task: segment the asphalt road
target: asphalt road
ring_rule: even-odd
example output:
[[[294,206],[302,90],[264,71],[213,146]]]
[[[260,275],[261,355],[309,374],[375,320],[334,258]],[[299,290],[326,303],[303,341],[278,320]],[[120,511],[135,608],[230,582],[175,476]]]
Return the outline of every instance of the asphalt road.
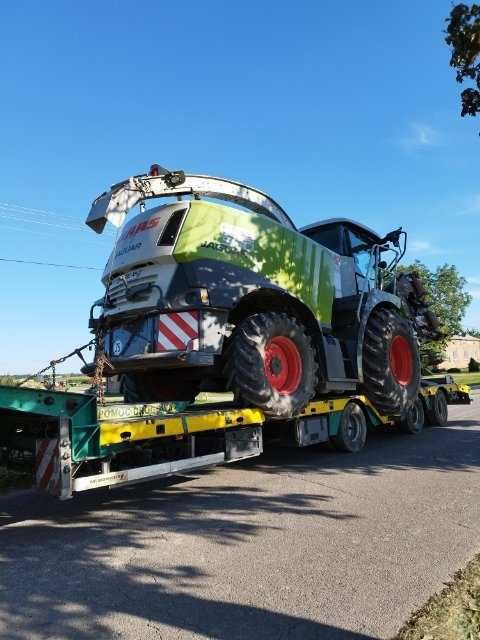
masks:
[[[419,436],[407,436],[391,431],[370,433],[366,449],[358,455],[342,455],[322,446],[298,450],[274,449],[257,459],[172,481],[79,496],[65,504],[29,491],[0,497],[0,637],[8,640],[77,638],[83,640],[213,638],[225,640],[270,639],[286,640],[391,638],[405,619],[480,549],[480,395],[471,406],[452,407],[449,427],[427,429]]]

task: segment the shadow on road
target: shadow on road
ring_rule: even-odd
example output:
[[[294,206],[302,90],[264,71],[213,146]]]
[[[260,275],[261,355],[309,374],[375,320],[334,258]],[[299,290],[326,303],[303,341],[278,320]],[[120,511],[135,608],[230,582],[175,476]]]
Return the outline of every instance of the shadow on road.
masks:
[[[223,469],[224,486],[197,486],[186,478],[76,496],[72,502],[59,504],[56,500],[30,492],[21,492],[0,498],[0,636],[13,640],[54,637],[93,640],[124,637],[112,629],[112,618],[117,617],[114,628],[123,627],[127,638],[140,637],[138,630],[149,628],[153,637],[164,638],[179,636],[165,632],[165,627],[180,629],[183,639],[197,634],[223,640],[269,639],[282,640],[374,640],[369,636],[350,632],[301,617],[230,601],[228,589],[223,600],[208,599],[207,588],[219,578],[182,560],[182,542],[186,537],[208,541],[208,552],[230,546],[245,554],[246,569],[254,561],[251,542],[265,529],[283,529],[282,515],[313,516],[348,522],[354,515],[337,511],[332,496],[322,489],[323,494],[293,493],[275,495],[262,489],[260,473],[255,488],[229,483],[232,471]],[[433,469],[443,471],[478,471],[480,460],[478,421],[460,420],[446,428],[427,429],[421,436],[410,437],[393,430],[371,431],[366,449],[354,456],[338,454],[324,447],[311,447],[303,450],[272,448],[260,458],[241,463],[240,469],[265,473],[288,472],[327,474],[352,473],[376,475],[388,469]],[[256,518],[259,513],[273,514],[277,517],[260,520]],[[153,548],[151,562],[145,561],[145,555]],[[207,478],[209,471],[195,476]]]
[[[202,594],[206,581],[215,582],[215,577],[194,566],[182,564],[182,546],[177,543],[186,536],[207,538],[212,545],[239,545],[252,540],[265,526],[255,524],[253,516],[259,512],[279,514],[270,528],[282,528],[282,515],[290,514],[347,520],[353,516],[335,511],[328,495],[295,493],[278,496],[267,494],[260,489],[234,486],[183,489],[181,484],[153,483],[110,492],[78,495],[74,501],[60,504],[54,499],[29,492],[14,494],[1,499],[0,532],[0,636],[13,640],[54,637],[93,640],[116,637],[108,623],[113,616],[121,616],[124,624],[132,626],[125,637],[139,637],[135,628],[148,626],[160,638],[166,638],[164,625],[182,629],[185,638],[202,633],[205,637],[229,640],[252,638],[358,640],[370,638],[303,618],[232,602],[212,600]],[[161,567],[163,553],[179,558],[179,563],[166,569]],[[155,551],[151,564],[135,557],[153,546]]]
[[[443,472],[456,471],[472,472],[480,469],[480,421],[465,419],[449,423],[448,427],[435,427],[425,428],[423,432],[415,436],[403,434],[395,428],[389,427],[370,429],[368,433],[367,444],[363,450],[355,455],[339,453],[329,445],[321,445],[298,449],[288,449],[277,446],[270,446],[260,458],[239,463],[243,468],[274,473],[280,471],[332,475],[340,473],[346,473],[376,475],[390,469],[403,470],[434,470]]]

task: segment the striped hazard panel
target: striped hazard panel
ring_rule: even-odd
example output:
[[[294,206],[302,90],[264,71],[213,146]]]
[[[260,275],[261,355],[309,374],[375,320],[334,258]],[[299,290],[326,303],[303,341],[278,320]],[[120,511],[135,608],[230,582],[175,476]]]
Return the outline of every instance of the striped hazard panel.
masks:
[[[199,311],[191,310],[193,311],[175,312],[164,314],[160,314],[158,326],[157,347],[157,351],[186,350],[189,343],[199,336]]]
[[[58,496],[60,490],[60,469],[58,439],[41,439],[36,441],[36,459],[35,464],[36,486],[41,489]]]

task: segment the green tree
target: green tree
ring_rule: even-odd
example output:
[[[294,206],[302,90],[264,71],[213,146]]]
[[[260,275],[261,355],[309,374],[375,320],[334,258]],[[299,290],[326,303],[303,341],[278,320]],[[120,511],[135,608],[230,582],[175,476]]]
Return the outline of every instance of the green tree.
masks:
[[[468,371],[471,372],[479,372],[480,370],[480,363],[476,361],[473,357],[471,357],[468,366]]]
[[[462,321],[467,308],[471,302],[472,297],[465,289],[467,281],[464,277],[460,275],[455,265],[444,264],[433,270],[417,259],[412,265],[402,265],[401,271],[416,272],[422,281],[428,293],[428,298],[432,308],[442,325],[444,336],[442,340],[423,344],[421,348],[422,364],[425,369],[432,369],[439,365],[444,359],[444,352],[446,344],[451,336],[462,332]]]
[[[476,4],[469,6],[461,3],[452,8],[449,18],[446,19],[447,25],[445,42],[451,47],[451,54],[450,65],[456,69],[456,81],[462,84],[466,78],[473,83],[474,87],[469,87],[461,92],[462,109],[461,113],[462,117],[466,115],[475,116],[480,110],[480,5]]]
[[[468,328],[470,329],[465,329],[462,335],[470,335],[477,338],[480,338],[480,329]]]

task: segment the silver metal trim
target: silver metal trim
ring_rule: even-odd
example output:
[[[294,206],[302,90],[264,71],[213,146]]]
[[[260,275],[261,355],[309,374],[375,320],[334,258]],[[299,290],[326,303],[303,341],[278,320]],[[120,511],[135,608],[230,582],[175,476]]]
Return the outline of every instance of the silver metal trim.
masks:
[[[59,497],[62,500],[66,500],[72,498],[72,465],[71,452],[70,429],[70,419],[66,416],[59,416],[59,439],[58,443],[59,459],[59,492],[60,490]]]
[[[271,197],[257,189],[232,180],[212,176],[202,175],[186,174],[183,183],[172,187],[167,175],[153,176],[146,175],[136,176],[112,186],[110,190],[100,195],[93,203],[85,223],[98,233],[102,233],[107,220],[116,226],[122,225],[127,213],[137,204],[147,199],[154,198],[188,195],[195,195],[228,201],[244,207],[252,211],[263,214],[290,229],[296,230],[294,223],[280,205]]]
[[[73,491],[77,492],[100,487],[119,485],[126,485],[130,483],[164,477],[191,470],[218,464],[225,462],[225,452],[215,453],[194,458],[190,458],[153,465],[112,472],[77,478],[73,479]]]

